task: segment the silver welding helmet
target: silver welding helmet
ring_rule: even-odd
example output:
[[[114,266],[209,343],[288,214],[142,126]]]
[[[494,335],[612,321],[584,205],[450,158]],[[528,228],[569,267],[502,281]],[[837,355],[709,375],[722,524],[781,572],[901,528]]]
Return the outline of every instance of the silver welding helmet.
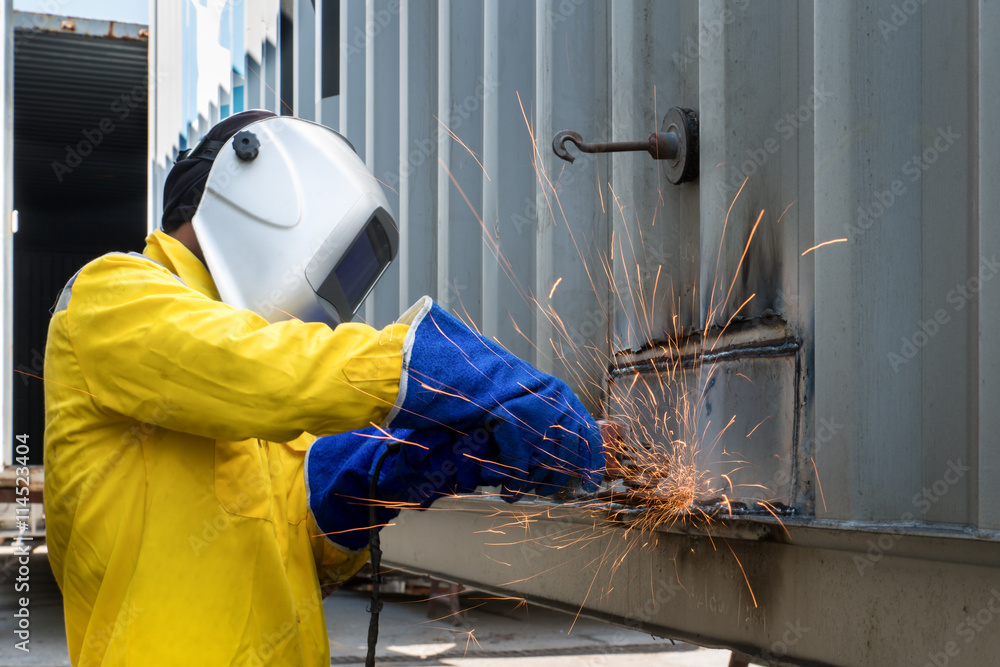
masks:
[[[293,318],[336,324],[350,320],[398,251],[398,231],[379,183],[343,136],[324,126],[295,117],[275,116],[249,124],[218,149],[192,223],[207,264],[223,301],[237,308],[254,310],[270,322]]]

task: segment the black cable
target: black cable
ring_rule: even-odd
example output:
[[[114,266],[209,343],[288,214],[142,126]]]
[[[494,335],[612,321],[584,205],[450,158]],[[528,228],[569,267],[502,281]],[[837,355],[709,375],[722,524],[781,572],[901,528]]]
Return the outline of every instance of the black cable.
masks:
[[[376,647],[378,636],[379,615],[382,608],[382,604],[379,598],[381,549],[377,513],[377,485],[380,477],[381,469],[388,455],[400,450],[400,442],[389,442],[386,449],[381,455],[376,464],[370,487],[369,498],[370,508],[369,512],[370,526],[370,560],[372,572],[372,587],[371,604],[369,610],[371,614],[368,633],[368,651],[365,663],[366,667],[374,667]]]

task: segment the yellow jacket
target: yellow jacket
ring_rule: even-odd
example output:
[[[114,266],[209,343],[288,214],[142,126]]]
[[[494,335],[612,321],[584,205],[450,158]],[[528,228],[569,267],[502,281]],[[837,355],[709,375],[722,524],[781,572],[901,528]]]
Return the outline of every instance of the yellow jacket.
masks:
[[[319,582],[341,582],[362,567],[368,553],[346,554],[320,535],[309,512],[303,470],[305,452],[315,435],[332,434],[381,422],[397,398],[405,325],[394,325],[380,331],[358,324],[326,325],[293,321],[270,324],[254,313],[223,305],[206,267],[177,240],[159,231],[149,236],[144,254],[109,254],[86,265],[63,292],[50,325],[46,353],[45,498],[49,557],[64,598],[69,654],[74,665],[329,665],[329,650]]]

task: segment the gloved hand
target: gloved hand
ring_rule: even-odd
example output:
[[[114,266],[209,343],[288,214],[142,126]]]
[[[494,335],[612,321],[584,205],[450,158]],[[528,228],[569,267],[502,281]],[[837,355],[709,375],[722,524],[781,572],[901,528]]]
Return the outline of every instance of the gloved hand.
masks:
[[[602,476],[604,454],[600,429],[569,387],[561,380],[543,373],[480,335],[425,296],[399,319],[410,326],[403,347],[403,369],[398,400],[386,420],[387,427],[417,429],[449,427],[461,431],[492,426],[493,438],[497,446],[495,471],[511,503],[533,488],[541,495],[556,493],[578,476],[584,489],[595,489]]]
[[[427,508],[437,497],[472,492],[479,486],[497,484],[490,471],[483,472],[492,444],[488,432],[476,431],[463,436],[444,429],[409,430],[368,428],[362,430],[318,439],[310,446],[306,460],[306,483],[309,496],[308,502],[318,525],[334,543],[348,550],[359,550],[368,544],[371,506],[369,495],[377,461],[387,448],[398,446],[398,450],[388,455],[380,472],[375,501],[377,525],[385,525],[405,507]]]

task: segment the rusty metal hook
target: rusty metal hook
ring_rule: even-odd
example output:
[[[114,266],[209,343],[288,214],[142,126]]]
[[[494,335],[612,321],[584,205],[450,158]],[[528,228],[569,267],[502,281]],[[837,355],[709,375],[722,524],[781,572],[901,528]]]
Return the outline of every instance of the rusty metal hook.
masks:
[[[613,152],[648,151],[654,159],[675,159],[678,147],[676,134],[660,132],[651,134],[646,141],[622,142],[598,142],[592,143],[584,142],[582,137],[578,132],[571,130],[562,130],[556,134],[553,140],[553,149],[555,154],[562,159],[572,163],[575,159],[568,151],[564,145],[568,141],[572,142],[582,152],[595,154]]]
[[[664,118],[661,131],[650,135],[646,141],[586,143],[580,133],[573,130],[563,129],[555,135],[552,142],[553,151],[558,157],[571,163],[575,161],[575,157],[567,150],[566,142],[572,142],[581,152],[597,154],[612,152],[647,151],[654,159],[667,161],[664,167],[668,180],[676,184],[696,179],[698,174],[698,151],[699,147],[697,114],[693,110],[676,107],[669,110]]]
[[[562,159],[571,163],[575,161],[575,157],[569,153],[564,144],[567,141],[571,141],[579,148],[584,143],[582,137],[578,132],[571,130],[562,130],[554,136],[552,144],[555,155]]]

